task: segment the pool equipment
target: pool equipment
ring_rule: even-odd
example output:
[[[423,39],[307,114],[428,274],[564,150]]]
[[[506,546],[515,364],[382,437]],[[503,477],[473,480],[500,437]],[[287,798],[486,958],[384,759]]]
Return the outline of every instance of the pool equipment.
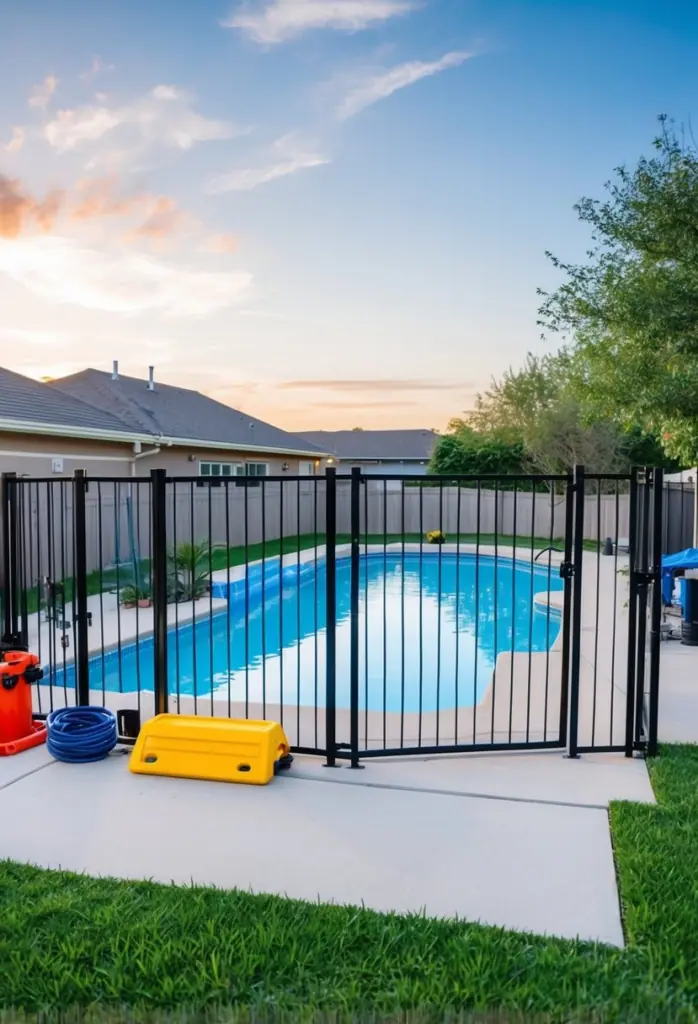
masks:
[[[37,655],[25,651],[11,650],[3,650],[1,654],[0,667],[0,756],[10,756],[44,743],[47,735],[46,724],[33,721],[31,684],[39,680],[44,676]]]
[[[266,785],[277,771],[289,768],[292,761],[288,740],[281,726],[276,722],[165,714],[156,716],[143,724],[129,762],[129,769],[135,773],[259,785]]]
[[[103,707],[78,706],[56,710],[50,713],[47,720],[48,733],[47,744],[48,751],[56,760],[68,763],[90,763],[104,759],[117,744],[117,721],[113,712]]]

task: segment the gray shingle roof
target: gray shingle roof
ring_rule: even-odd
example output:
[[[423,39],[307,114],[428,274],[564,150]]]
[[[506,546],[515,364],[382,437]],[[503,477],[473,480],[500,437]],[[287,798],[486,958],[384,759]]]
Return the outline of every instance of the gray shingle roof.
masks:
[[[130,425],[133,430],[165,438],[228,444],[246,449],[257,448],[272,449],[287,453],[296,452],[318,455],[324,450],[298,435],[291,434],[212,399],[196,391],[156,382],[154,391],[149,390],[146,381],[121,375],[115,381],[110,373],[88,368],[79,373],[52,381],[50,386],[54,390],[89,404]]]
[[[304,432],[302,436],[310,442],[321,447],[346,461],[379,460],[403,461],[408,460],[425,461],[429,460],[439,436],[427,429],[422,430],[355,430],[330,432],[326,431]]]
[[[0,367],[0,418],[23,423],[38,423],[52,426],[84,430],[128,432],[131,428],[116,416],[102,410],[95,409],[92,405],[39,382]]]

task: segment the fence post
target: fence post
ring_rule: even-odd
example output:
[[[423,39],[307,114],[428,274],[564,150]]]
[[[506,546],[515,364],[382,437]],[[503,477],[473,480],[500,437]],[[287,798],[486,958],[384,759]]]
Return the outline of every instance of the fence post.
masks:
[[[652,589],[650,629],[650,665],[648,743],[647,750],[648,756],[656,756],[658,745],[658,717],[661,625],[662,611],[661,585],[662,579],[661,568],[663,540],[662,523],[663,499],[663,470],[659,468],[653,470],[652,480],[653,488],[653,534],[651,539],[652,549],[652,558],[650,570],[653,576]]]
[[[3,642],[16,645],[20,642],[18,618],[19,612],[18,531],[17,512],[17,481],[15,473],[2,473],[2,481],[3,581]]]
[[[650,569],[650,520],[652,508],[651,501],[651,470],[645,467],[642,470],[642,489],[638,506],[639,513],[638,550],[639,558],[636,566],[635,583],[637,594],[637,606],[638,610],[635,673],[635,702],[634,745],[642,742],[644,732],[646,659],[648,634],[647,628]]]
[[[571,657],[569,687],[569,719],[567,743],[567,757],[574,759],[579,756],[578,751],[579,694],[580,684],[581,644],[581,627],[584,537],[585,491],[585,471],[583,466],[575,466],[573,475],[574,485],[574,529],[573,552],[573,587],[571,629]]]
[[[565,525],[563,565],[561,566],[560,573],[564,581],[562,630],[560,721],[559,726],[560,746],[567,746],[567,739],[569,706],[570,640],[573,583],[574,574],[573,551],[575,499],[574,478],[570,472],[565,483]],[[554,523],[555,508],[554,499],[554,483],[550,481],[551,490],[550,513]]]
[[[150,489],[151,493],[152,546],[151,561],[151,583],[154,623],[154,694],[155,714],[164,714],[168,712],[168,683],[167,554],[166,513],[166,470],[154,468],[151,472]]]
[[[326,545],[326,676],[325,729],[326,767],[336,767],[336,547],[337,525],[336,482],[336,469],[329,467],[326,470],[326,508],[325,523]]]
[[[360,584],[360,540],[361,528],[360,517],[361,471],[360,467],[353,467],[351,478],[351,577],[350,600],[350,732],[351,768],[358,769],[363,767],[359,762],[359,606]]]
[[[75,564],[75,610],[76,680],[77,688],[76,697],[78,705],[85,706],[90,704],[89,688],[89,653],[87,591],[87,549],[86,504],[87,481],[85,471],[79,469],[75,471],[73,483]]]
[[[637,592],[635,580],[637,549],[638,501],[638,468],[633,466],[630,478],[629,509],[628,564],[629,597],[628,602],[628,641],[627,656],[626,703],[625,757],[633,757],[634,745],[634,729],[635,713],[634,708],[635,690],[637,630]]]

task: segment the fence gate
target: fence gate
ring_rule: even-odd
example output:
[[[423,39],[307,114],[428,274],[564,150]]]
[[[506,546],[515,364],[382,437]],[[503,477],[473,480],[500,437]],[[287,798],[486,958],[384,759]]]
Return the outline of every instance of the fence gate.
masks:
[[[39,654],[46,675],[34,692],[37,715],[68,704],[103,704],[117,711],[122,736],[132,739],[139,722],[158,712],[278,719],[296,749],[355,767],[374,757],[487,750],[558,749],[573,757],[583,752],[657,750],[663,487],[661,470],[593,476],[580,467],[568,475],[477,476],[338,475],[335,469],[317,477],[170,478],[161,469],[144,478],[18,478],[5,474],[2,481],[1,601],[4,643],[28,645]]]

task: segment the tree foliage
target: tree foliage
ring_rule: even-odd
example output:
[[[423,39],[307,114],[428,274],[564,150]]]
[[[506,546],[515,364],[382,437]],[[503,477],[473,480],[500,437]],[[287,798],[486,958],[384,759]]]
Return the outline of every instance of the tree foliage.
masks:
[[[567,264],[549,254],[554,265],[566,275],[563,284],[552,294],[544,294],[539,321],[545,329],[573,337],[571,377],[595,418],[616,418],[627,428],[641,428],[647,435],[659,437],[665,450],[686,465],[698,463],[698,151],[693,140],[677,134],[667,118],[661,118],[660,134],[654,142],[655,156],[641,159],[634,170],[618,167],[615,180],[608,183],[606,201],[585,198],[575,208],[581,220],[592,229],[592,246],[583,265]]]

